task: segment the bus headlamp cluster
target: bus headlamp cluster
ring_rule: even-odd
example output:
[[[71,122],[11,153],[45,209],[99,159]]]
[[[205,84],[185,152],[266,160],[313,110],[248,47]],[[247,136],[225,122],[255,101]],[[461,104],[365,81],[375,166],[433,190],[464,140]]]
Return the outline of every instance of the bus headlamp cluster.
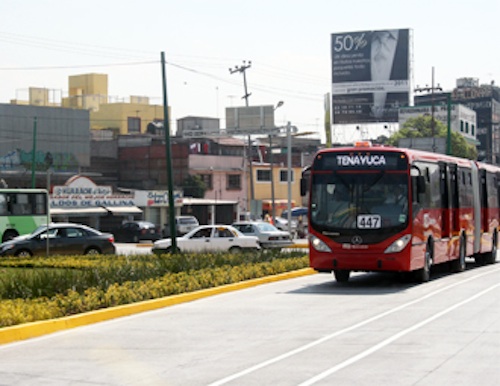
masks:
[[[385,251],[384,253],[394,253],[401,252],[408,244],[411,239],[411,235],[407,234],[393,242]]]
[[[311,236],[310,241],[310,242],[314,249],[320,252],[332,252],[332,251],[328,245],[320,239],[315,236]]]

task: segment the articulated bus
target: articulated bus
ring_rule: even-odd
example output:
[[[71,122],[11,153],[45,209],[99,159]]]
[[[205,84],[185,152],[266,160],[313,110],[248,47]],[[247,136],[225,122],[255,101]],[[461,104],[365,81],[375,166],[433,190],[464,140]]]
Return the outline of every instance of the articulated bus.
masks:
[[[367,142],[353,147],[331,148],[322,150],[317,153],[311,166],[305,169],[301,183],[301,193],[309,197],[310,266],[320,272],[333,272],[337,282],[348,282],[351,271],[379,271],[412,272],[418,281],[423,282],[430,280],[431,265],[448,263],[454,272],[464,271],[466,257],[474,257],[477,263],[495,263],[499,235],[500,168],[474,161],[429,152],[381,146],[373,146]]]
[[[41,189],[0,189],[0,232],[1,242],[5,242],[19,235],[28,234],[35,230],[39,226],[50,222],[48,191]]]

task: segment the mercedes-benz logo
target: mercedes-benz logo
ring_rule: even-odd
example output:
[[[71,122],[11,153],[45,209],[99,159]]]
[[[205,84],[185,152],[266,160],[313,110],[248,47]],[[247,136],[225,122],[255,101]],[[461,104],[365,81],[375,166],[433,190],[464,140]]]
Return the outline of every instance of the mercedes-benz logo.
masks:
[[[361,237],[362,236],[356,235],[352,237],[351,242],[354,245],[360,245],[363,241]]]

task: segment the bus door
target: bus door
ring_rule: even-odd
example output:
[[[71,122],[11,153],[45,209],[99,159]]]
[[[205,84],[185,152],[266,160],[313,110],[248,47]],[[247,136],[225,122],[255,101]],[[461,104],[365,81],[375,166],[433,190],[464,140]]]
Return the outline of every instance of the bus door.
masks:
[[[481,222],[481,229],[482,233],[488,232],[489,226],[489,221],[488,194],[487,179],[487,175],[486,170],[482,169],[483,170],[479,170],[479,178],[480,184],[479,191],[480,189]]]
[[[451,201],[450,186],[450,172],[448,166],[445,162],[439,161],[440,179],[441,206],[441,238],[450,238],[452,235],[452,221],[453,223],[452,215],[453,211],[450,208]]]
[[[450,217],[451,221],[450,226],[451,233],[454,235],[458,235],[460,231],[459,214],[459,193],[458,172],[458,168],[456,164],[448,164],[449,180],[449,187],[450,191],[449,193],[451,208],[451,213]]]

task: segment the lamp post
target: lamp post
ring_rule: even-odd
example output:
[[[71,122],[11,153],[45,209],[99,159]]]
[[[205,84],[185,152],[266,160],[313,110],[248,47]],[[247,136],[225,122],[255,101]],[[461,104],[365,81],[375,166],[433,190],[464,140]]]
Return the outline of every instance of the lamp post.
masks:
[[[291,153],[292,149],[291,140],[291,133],[292,127],[290,122],[288,122],[286,127],[287,143],[287,213],[288,231],[291,235],[292,230],[291,227],[291,198],[292,194],[291,183]]]

